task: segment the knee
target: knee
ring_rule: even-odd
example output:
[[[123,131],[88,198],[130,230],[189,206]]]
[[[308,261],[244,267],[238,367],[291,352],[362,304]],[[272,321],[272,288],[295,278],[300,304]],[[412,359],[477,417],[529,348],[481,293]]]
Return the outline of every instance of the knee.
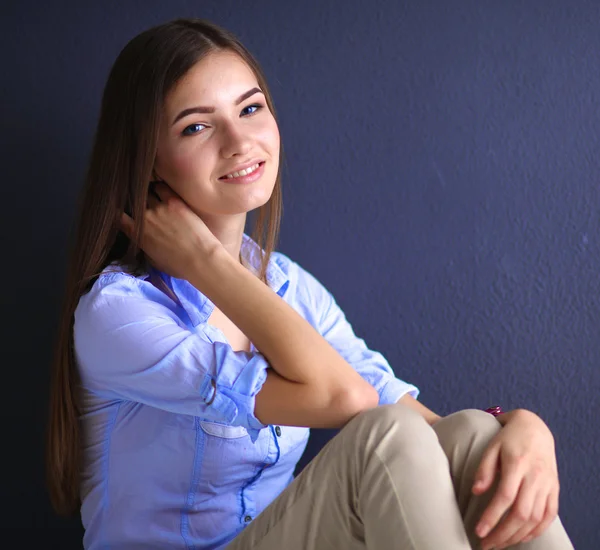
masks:
[[[430,446],[439,444],[436,434],[431,427],[421,415],[406,405],[396,404],[383,405],[361,412],[347,424],[352,437],[359,441],[363,442],[365,449],[372,448],[384,440],[392,439],[394,447],[406,450],[411,449],[418,449],[423,450]]]
[[[484,432],[497,433],[501,427],[500,424],[494,416],[481,410],[475,409],[464,409],[451,414],[443,418],[442,421],[453,424],[459,431],[472,432]]]
[[[407,430],[419,430],[424,426],[429,426],[422,416],[411,408],[403,404],[395,403],[394,404],[382,405],[361,412],[352,420],[359,424],[366,424],[371,428],[379,425],[396,424],[400,423]]]
[[[475,409],[464,409],[451,414],[441,419],[434,425],[434,429],[443,443],[446,435],[452,434],[452,439],[467,440],[477,439],[486,442],[493,438],[500,431],[501,426],[497,419],[492,415],[483,411]]]

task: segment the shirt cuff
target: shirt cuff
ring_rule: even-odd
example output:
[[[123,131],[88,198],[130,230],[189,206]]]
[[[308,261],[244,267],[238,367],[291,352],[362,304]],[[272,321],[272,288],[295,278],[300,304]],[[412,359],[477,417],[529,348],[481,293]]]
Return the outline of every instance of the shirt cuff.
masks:
[[[420,392],[420,391],[416,386],[407,383],[397,378],[391,378],[381,390],[379,394],[380,396],[379,405],[392,404],[397,402],[403,396],[408,393],[416,400]]]
[[[246,428],[253,444],[258,437],[261,430],[269,426],[260,422],[254,414],[256,395],[262,387],[267,377],[266,369],[270,366],[262,354],[258,353],[244,365],[231,387],[220,384],[217,379],[215,390],[212,386],[211,378],[207,377],[201,389],[201,393],[206,402],[210,403],[209,407],[218,412],[225,422],[235,426],[242,426]]]

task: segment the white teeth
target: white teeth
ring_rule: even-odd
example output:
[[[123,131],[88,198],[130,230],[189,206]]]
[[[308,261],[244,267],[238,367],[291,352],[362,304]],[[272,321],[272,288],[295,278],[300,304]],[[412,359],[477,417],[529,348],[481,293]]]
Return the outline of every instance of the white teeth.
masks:
[[[259,163],[256,164],[246,169],[238,171],[232,173],[227,175],[226,177],[231,179],[231,178],[243,176],[247,175],[251,173],[256,170],[259,166]]]

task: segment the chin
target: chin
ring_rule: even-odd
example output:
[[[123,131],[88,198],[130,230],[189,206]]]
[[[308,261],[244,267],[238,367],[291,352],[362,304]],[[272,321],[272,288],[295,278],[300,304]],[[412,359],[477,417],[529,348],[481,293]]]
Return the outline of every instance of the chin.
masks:
[[[269,202],[271,195],[267,197],[252,197],[247,200],[243,200],[235,201],[234,203],[230,202],[221,209],[215,209],[214,213],[222,215],[236,215],[248,213],[261,207]]]

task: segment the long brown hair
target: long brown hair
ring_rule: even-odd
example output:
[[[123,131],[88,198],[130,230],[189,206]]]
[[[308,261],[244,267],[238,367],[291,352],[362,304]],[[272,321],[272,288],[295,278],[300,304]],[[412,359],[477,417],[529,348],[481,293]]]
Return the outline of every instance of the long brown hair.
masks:
[[[138,246],[143,229],[143,217],[157,148],[159,125],[165,96],[193,65],[209,53],[218,50],[228,50],[237,53],[255,73],[269,108],[275,117],[274,105],[263,72],[250,52],[229,32],[209,22],[199,19],[178,19],[146,30],[132,39],[119,54],[110,72],[103,94],[100,114],[84,186],[79,200],[75,237],[70,239],[65,288],[52,364],[49,418],[46,437],[46,479],[52,506],[59,515],[72,515],[80,511],[80,494],[81,440],[78,403],[79,379],[73,351],[73,333],[74,313],[81,296],[87,292],[105,267],[116,259],[125,272],[138,276],[144,272],[146,266],[144,252]],[[283,154],[280,146],[279,168],[273,192],[268,202],[257,210],[251,236],[264,251],[258,276],[266,284],[266,269],[271,255],[277,244],[282,213],[281,170]],[[128,211],[136,222],[133,240],[128,239],[117,227],[121,211]]]

